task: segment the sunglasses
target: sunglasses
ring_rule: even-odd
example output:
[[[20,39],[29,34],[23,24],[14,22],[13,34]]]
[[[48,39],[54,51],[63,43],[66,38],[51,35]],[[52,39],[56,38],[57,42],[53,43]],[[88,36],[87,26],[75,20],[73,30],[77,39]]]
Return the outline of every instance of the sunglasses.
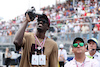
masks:
[[[42,21],[44,23],[49,23],[44,19],[37,19],[38,22]]]
[[[73,46],[76,47],[79,45],[82,47],[83,45],[84,47],[84,43],[74,43]]]

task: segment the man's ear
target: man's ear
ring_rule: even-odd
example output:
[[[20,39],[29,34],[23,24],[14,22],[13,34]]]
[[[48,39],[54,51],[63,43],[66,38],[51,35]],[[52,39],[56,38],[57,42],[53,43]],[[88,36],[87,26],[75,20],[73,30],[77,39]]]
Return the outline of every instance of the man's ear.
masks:
[[[87,47],[85,47],[85,52],[87,52]]]
[[[48,31],[50,27],[48,27],[47,29]]]
[[[74,54],[74,49],[72,47],[72,51]]]

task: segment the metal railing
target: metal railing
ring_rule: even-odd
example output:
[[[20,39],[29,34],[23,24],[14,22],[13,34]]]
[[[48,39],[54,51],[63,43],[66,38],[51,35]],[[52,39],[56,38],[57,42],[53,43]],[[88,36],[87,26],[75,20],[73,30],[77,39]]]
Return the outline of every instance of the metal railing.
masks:
[[[54,39],[57,42],[58,46],[60,43],[63,43],[63,44],[68,44],[66,45],[66,48],[67,46],[69,47],[71,43],[72,44],[73,40],[75,37],[82,37],[84,40],[86,44],[86,42],[89,38],[94,37],[97,38],[98,41],[100,45],[100,42],[99,42],[100,41],[100,31],[99,31],[95,33],[92,32],[92,24],[94,24],[94,23],[92,23],[92,20],[91,19],[89,19],[89,22],[86,23],[86,22],[85,23],[76,23],[74,25],[86,24],[89,25],[90,30],[87,33],[83,33],[80,31],[79,33],[75,33],[75,32],[65,32],[65,33],[53,33],[55,35],[51,36],[49,35],[49,32],[47,32],[47,35],[50,38]],[[15,45],[13,44],[14,35],[11,35],[11,36],[0,36],[0,45]],[[54,22],[54,21],[57,22],[57,21],[64,21],[65,22],[67,20],[73,19],[74,20],[75,18],[66,18],[66,19],[53,20],[53,21],[51,20],[51,22]],[[54,27],[54,26],[57,27],[57,25],[51,25],[51,27]],[[63,24],[61,26],[64,26],[68,24]],[[5,31],[6,32],[7,30],[0,30],[0,31]],[[33,28],[27,28],[26,31],[27,29],[33,29]],[[80,18],[85,18],[86,16],[85,17],[80,17]],[[88,17],[89,18],[89,17],[94,17],[94,16],[90,16]],[[34,22],[33,23],[29,23],[29,24],[33,24]],[[100,22],[96,22],[95,24]],[[20,24],[17,24],[15,26]],[[17,30],[15,30],[17,32]],[[96,15],[99,16],[99,15]],[[96,16],[95,16],[96,17]],[[78,18],[77,18],[78,19]]]
[[[82,32],[79,33],[69,32],[67,33],[52,33],[54,34],[50,36],[51,35],[48,35],[50,33],[47,34],[48,36],[48,37],[53,39],[57,42],[62,42],[66,43],[71,44],[71,43],[75,37],[82,37],[85,41],[86,42],[89,38],[90,37],[89,32],[85,33],[80,33]],[[10,36],[0,36],[0,45],[5,44],[9,44],[7,45],[12,44],[13,44],[14,35]],[[96,33],[92,33],[92,37],[97,38],[98,42],[100,39],[100,33],[98,32]]]

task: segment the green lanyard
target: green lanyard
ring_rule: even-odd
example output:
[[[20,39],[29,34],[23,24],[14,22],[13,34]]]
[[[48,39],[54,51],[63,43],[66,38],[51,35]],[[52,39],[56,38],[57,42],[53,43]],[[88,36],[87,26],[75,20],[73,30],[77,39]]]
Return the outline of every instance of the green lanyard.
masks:
[[[93,59],[95,57],[87,55],[88,58]]]

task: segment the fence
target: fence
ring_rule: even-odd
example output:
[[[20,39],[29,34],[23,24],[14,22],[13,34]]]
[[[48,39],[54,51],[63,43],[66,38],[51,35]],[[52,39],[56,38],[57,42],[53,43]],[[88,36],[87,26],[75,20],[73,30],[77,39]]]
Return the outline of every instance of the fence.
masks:
[[[60,27],[61,28],[63,26],[69,25],[68,24],[67,20],[68,21],[73,20],[74,23],[75,21],[74,25],[80,25],[84,24],[88,25],[90,29],[89,30],[88,32],[84,33],[81,32],[81,31],[77,33],[73,32],[66,32],[60,33],[62,32],[55,32],[57,33],[53,32],[53,35],[50,34],[50,30],[48,33],[47,31],[47,36],[50,38],[54,39],[57,43],[59,45],[61,43],[66,44],[66,48],[68,46],[69,47],[75,37],[82,37],[85,41],[86,42],[89,38],[93,37],[97,38],[98,42],[100,39],[100,31],[98,31],[95,33],[93,33],[92,28],[93,24],[98,24],[99,23],[100,23],[100,22],[98,22],[93,23],[92,19],[90,18],[93,17],[91,18],[97,17],[99,16],[91,16],[90,17],[86,17],[72,18],[68,18],[56,20],[51,20],[51,27]],[[8,36],[3,36],[5,35],[1,36],[0,37],[0,48],[2,48],[6,46],[8,46],[12,47],[13,46],[14,48],[13,43],[14,35]],[[89,21],[87,22],[81,23],[77,23],[76,24],[75,19],[79,20],[77,19],[81,19],[79,18],[84,18],[82,19],[88,18]],[[64,23],[60,24],[55,24],[57,25],[53,24],[54,22],[57,23],[59,21]],[[16,24],[12,26],[19,27],[21,27],[19,25],[21,24]],[[32,28],[28,28],[25,30],[31,30],[32,31],[34,27]],[[9,30],[0,30],[0,31],[4,31],[5,32]],[[14,31],[16,31],[15,34],[17,32],[18,28]],[[28,24],[35,24],[31,22],[31,23]]]
[[[52,38],[56,41],[60,41],[58,42],[62,41],[60,42],[65,41],[67,42],[65,43],[71,43],[72,42],[75,37],[81,37],[85,39],[83,40],[87,41],[89,38],[90,37],[89,32],[87,33],[78,33],[70,32],[68,33],[53,33],[53,35],[52,36],[48,35],[48,37]],[[7,45],[5,44],[12,45],[13,43],[14,35],[10,36],[0,36],[0,45]],[[100,39],[100,33],[98,32],[96,33],[92,33],[92,37],[97,38],[98,42]],[[48,34],[49,34],[49,33],[48,32]],[[70,42],[70,41],[71,41],[71,42]]]

